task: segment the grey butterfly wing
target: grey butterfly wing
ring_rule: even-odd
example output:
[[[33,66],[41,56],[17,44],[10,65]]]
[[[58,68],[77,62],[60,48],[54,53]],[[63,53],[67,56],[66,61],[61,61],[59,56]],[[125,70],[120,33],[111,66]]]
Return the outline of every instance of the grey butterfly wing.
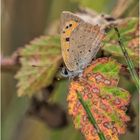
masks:
[[[101,45],[101,41],[103,40],[105,34],[103,30],[98,26],[94,26],[90,24],[85,22],[81,22],[78,26],[72,33],[70,37],[70,48],[71,64],[72,62],[75,67],[75,70],[80,70],[86,67],[92,60],[96,55],[98,51],[99,50]]]
[[[79,25],[82,21],[83,23],[83,20],[79,18],[79,17],[74,14],[70,12],[64,12],[66,11],[62,12],[61,17],[61,47],[63,59],[66,66],[69,71],[74,71],[78,68],[77,67],[73,62],[74,61],[72,56],[75,54],[71,54],[70,55],[69,50],[71,50],[70,41],[69,42],[71,34],[78,24]],[[71,28],[70,26],[71,23]]]

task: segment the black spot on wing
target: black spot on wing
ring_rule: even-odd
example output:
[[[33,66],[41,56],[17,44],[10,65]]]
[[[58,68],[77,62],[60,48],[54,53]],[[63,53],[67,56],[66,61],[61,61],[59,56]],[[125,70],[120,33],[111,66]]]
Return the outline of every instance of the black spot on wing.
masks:
[[[64,27],[67,29],[70,27],[68,26]]]
[[[72,27],[72,24],[70,24],[66,26],[65,29],[69,29],[67,28]]]
[[[72,27],[72,24],[69,24],[69,27]]]
[[[69,36],[68,38],[67,36],[66,41],[69,42],[70,40]]]

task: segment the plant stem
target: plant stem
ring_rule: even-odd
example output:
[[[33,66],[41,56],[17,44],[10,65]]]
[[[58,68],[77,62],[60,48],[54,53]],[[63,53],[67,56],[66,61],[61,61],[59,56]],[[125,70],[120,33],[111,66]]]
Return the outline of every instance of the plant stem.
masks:
[[[128,66],[128,68],[133,80],[135,83],[138,90],[139,90],[139,79],[137,73],[136,73],[134,65],[130,57],[129,56],[127,51],[124,45],[120,35],[119,31],[117,27],[114,27],[115,32],[116,31],[118,38],[119,41],[118,42],[121,48],[122,52],[124,55],[126,62]]]
[[[87,114],[89,120],[93,125],[97,132],[100,139],[101,140],[106,140],[106,139],[103,133],[100,129],[96,122],[96,121],[93,116],[91,112],[89,107],[85,101],[84,103],[84,101],[81,94],[78,92],[77,91],[78,98],[80,102],[84,108]]]

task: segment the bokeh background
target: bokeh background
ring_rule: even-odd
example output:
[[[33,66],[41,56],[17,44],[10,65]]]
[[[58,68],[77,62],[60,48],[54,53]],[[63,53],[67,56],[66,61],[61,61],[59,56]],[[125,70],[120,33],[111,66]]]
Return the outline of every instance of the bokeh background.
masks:
[[[9,56],[18,48],[23,46],[36,37],[38,37],[41,35],[48,35],[59,34],[58,28],[59,24],[60,15],[62,11],[66,10],[74,12],[79,10],[80,7],[85,8],[89,8],[96,11],[100,13],[104,13],[111,14],[114,18],[133,16],[138,17],[138,0],[75,0],[9,0],[2,0],[2,56]],[[14,78],[15,71],[9,72],[5,71],[7,72],[2,72],[2,80],[1,84],[2,90],[1,94],[2,116],[1,120],[2,132],[2,140],[66,140],[82,140],[84,139],[78,130],[75,130],[71,121],[71,118],[68,118],[68,123],[64,127],[60,128],[53,128],[49,126],[44,121],[36,119],[32,117],[28,117],[25,115],[32,101],[27,97],[17,98],[16,85],[17,82]],[[122,86],[129,90],[132,94],[132,107],[135,113],[135,117],[134,124],[135,128],[134,132],[127,132],[126,135],[121,136],[121,140],[138,140],[138,95],[135,91],[133,86],[126,79],[122,79],[122,83],[126,83]],[[58,103],[62,108],[66,110],[67,106],[66,99],[68,87],[68,81],[63,81],[58,83],[55,89],[51,98],[52,102]]]

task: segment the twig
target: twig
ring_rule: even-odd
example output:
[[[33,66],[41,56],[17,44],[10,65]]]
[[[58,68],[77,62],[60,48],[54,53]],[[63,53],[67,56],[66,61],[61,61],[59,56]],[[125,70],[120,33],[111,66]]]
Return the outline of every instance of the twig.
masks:
[[[9,57],[6,57],[0,56],[1,68],[2,71],[7,72],[14,72],[18,70],[20,66],[19,57],[19,55],[17,51],[14,53],[12,53],[14,54]]]
[[[93,116],[89,108],[89,107],[84,101],[80,93],[78,92],[77,91],[78,98],[80,102],[84,108],[87,114],[89,120],[93,125],[97,132],[100,139],[101,140],[106,140],[106,139],[103,133],[100,129],[96,122],[96,121]]]
[[[133,80],[135,83],[138,90],[139,90],[139,79],[137,73],[136,73],[134,65],[130,57],[129,56],[127,51],[124,45],[120,35],[119,31],[117,27],[114,27],[114,29],[116,32],[118,37],[118,41],[121,48],[122,52],[124,55],[127,65],[128,65],[128,69],[131,75]]]

